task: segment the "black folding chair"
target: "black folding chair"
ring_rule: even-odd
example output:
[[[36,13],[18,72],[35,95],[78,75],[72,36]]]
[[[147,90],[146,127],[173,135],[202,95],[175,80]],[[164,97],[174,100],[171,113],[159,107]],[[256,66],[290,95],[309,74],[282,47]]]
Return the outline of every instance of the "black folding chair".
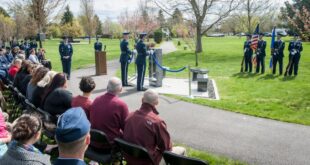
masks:
[[[98,145],[110,146],[112,149],[111,145],[108,140],[107,135],[103,132],[99,130],[93,129],[91,129],[90,134],[91,138],[91,146],[90,144],[85,154],[85,157],[95,161],[103,164],[111,163],[112,159],[112,157],[111,152],[100,152],[100,149],[96,148],[94,144],[93,146],[92,144],[95,143]]]
[[[50,139],[54,140],[55,135],[55,131],[56,127],[57,117],[53,116],[47,112],[41,109],[41,108],[37,108],[35,109],[36,113],[40,115],[43,123],[43,134]]]
[[[143,147],[138,145],[127,142],[119,138],[116,138],[115,141],[116,145],[121,149],[122,154],[136,159],[143,160],[150,162],[150,164],[156,165],[155,164],[152,158],[149,154],[147,150]]]
[[[35,113],[37,108],[27,99],[25,99],[26,109],[28,112],[29,113]]]
[[[167,165],[207,165],[209,164],[201,160],[180,155],[173,153],[169,151],[165,151],[163,154],[163,157]]]

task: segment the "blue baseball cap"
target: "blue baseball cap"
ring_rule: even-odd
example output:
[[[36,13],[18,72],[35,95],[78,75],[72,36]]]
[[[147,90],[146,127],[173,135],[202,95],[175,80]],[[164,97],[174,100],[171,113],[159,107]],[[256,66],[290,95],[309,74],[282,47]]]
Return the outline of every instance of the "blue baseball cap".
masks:
[[[72,142],[77,140],[81,138],[87,134],[90,130],[90,123],[86,116],[85,112],[84,111],[81,107],[75,107],[77,108],[72,108],[68,110],[60,116],[58,120],[55,135],[56,133],[56,139],[61,142],[66,143]]]

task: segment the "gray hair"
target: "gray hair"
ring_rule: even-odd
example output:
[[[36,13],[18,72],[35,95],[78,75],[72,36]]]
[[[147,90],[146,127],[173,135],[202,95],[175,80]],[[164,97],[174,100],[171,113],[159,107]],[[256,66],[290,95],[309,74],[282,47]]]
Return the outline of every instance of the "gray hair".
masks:
[[[37,86],[42,87],[44,87],[50,84],[54,77],[54,76],[58,73],[54,71],[51,71],[47,72],[43,78],[37,83]]]
[[[143,103],[148,103],[152,105],[155,105],[158,101],[158,97],[159,99],[158,93],[151,89],[148,89],[148,90],[144,92],[143,99]]]
[[[107,91],[110,93],[117,94],[118,92],[119,91],[120,91],[122,87],[122,83],[120,79],[116,77],[112,77],[109,81],[107,87]]]

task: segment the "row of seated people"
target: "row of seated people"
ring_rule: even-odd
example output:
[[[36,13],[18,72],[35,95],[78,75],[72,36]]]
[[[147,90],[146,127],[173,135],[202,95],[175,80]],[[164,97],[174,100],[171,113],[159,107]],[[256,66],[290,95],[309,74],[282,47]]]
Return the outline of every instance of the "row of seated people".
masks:
[[[151,90],[145,92],[142,100],[142,104],[140,109],[130,114],[126,103],[119,98],[118,96],[122,91],[121,81],[117,78],[110,79],[107,88],[107,93],[104,94],[98,97],[93,101],[89,98],[96,85],[94,81],[89,77],[82,77],[80,84],[80,88],[83,94],[73,98],[71,93],[67,89],[67,83],[66,76],[62,73],[58,73],[51,71],[42,66],[37,68],[29,74],[31,77],[30,81],[27,85],[25,93],[28,99],[38,107],[42,107],[43,110],[56,117],[64,115],[71,107],[82,107],[92,128],[102,131],[107,135],[111,145],[114,146],[114,138],[122,138],[127,141],[145,147],[148,151],[156,164],[163,163],[162,158],[162,153],[166,150],[171,150],[180,154],[185,154],[185,149],[180,147],[172,147],[170,136],[167,130],[165,122],[159,117],[156,108],[158,104],[158,94]],[[138,160],[134,158],[127,157],[128,164],[149,164],[144,160]],[[104,151],[111,151],[114,147],[109,147],[92,144],[94,147]],[[26,84],[17,82],[24,82],[15,79],[20,79],[17,74],[14,80],[14,85],[24,85]]]

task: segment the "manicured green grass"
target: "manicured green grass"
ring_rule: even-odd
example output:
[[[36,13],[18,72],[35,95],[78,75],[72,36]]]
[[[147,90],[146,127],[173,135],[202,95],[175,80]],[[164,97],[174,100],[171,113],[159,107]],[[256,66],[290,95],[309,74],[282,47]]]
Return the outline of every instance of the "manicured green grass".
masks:
[[[81,42],[76,44],[73,44],[73,54],[72,69],[76,69],[84,67],[90,65],[94,65],[95,63],[94,42],[96,41],[92,40],[91,44],[88,44],[88,40],[81,40]],[[43,46],[46,50],[46,58],[50,59],[52,61],[53,69],[53,70],[60,71],[62,70],[62,68],[60,60],[60,56],[58,50],[60,39],[54,39],[52,40],[46,40],[43,44]],[[116,39],[111,40],[109,39],[102,39],[101,42],[106,45],[107,56],[108,60],[115,59],[119,58],[120,50],[119,51],[119,46],[120,40]]]
[[[200,159],[206,161],[211,165],[245,165],[246,163],[231,159],[225,157],[212,154],[205,152],[204,152],[187,147],[186,146],[187,156]]]
[[[285,78],[282,76],[272,75],[269,67],[270,53],[270,38],[265,38],[267,42],[266,71],[265,75],[257,74],[240,73],[240,65],[243,54],[243,46],[244,38],[240,39],[236,37],[226,37],[222,38],[203,38],[203,46],[204,52],[199,55],[199,67],[210,69],[209,77],[216,80],[221,100],[215,101],[203,99],[189,99],[182,97],[176,97],[182,100],[232,111],[250,115],[306,125],[310,125],[310,59],[309,55],[310,51],[310,43],[303,43],[304,48],[300,62],[298,77],[289,77]],[[178,68],[187,65],[195,66],[195,57],[191,50],[183,51],[184,45],[180,45],[178,51],[165,56],[164,60],[164,65],[174,68]],[[284,71],[288,61],[288,53],[287,49],[290,38],[284,38],[286,44],[284,62]],[[171,77],[187,77],[188,72],[186,71],[176,74],[167,74]]]

